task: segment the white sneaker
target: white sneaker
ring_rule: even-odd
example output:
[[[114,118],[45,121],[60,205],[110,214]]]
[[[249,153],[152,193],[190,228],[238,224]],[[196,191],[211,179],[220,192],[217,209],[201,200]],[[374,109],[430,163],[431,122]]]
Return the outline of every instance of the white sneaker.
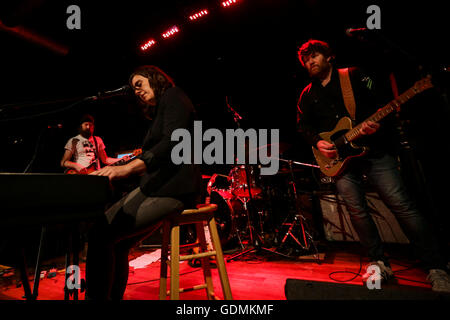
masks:
[[[395,277],[391,268],[385,265],[383,261],[379,260],[380,261],[372,262],[366,266],[366,271],[362,276],[362,280],[365,284],[367,282],[370,277],[371,282],[372,281],[378,281],[385,282]],[[370,270],[368,270],[370,266],[371,267]],[[379,268],[374,268],[374,267],[378,267]]]
[[[449,293],[450,293],[450,280],[448,275],[446,271],[441,269],[430,269],[427,279],[431,282],[432,286],[432,290],[436,292]]]

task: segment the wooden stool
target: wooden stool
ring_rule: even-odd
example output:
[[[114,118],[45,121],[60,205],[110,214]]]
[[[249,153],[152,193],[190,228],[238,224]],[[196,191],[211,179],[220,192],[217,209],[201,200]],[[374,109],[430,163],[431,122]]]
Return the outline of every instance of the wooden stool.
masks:
[[[185,210],[180,214],[170,217],[163,221],[163,240],[161,254],[160,289],[160,300],[166,300],[166,296],[170,294],[170,300],[179,300],[179,293],[192,290],[205,289],[208,299],[216,299],[211,274],[211,269],[209,259],[210,256],[216,256],[216,261],[223,292],[224,299],[231,300],[232,296],[220,241],[214,216],[214,212],[217,208],[217,204],[208,204],[206,205],[200,205],[198,209],[191,209]],[[191,260],[196,258],[201,258],[205,282],[188,289],[179,288],[179,265],[180,261]],[[195,224],[197,233],[198,243],[191,245],[200,247],[200,252],[196,254],[184,255],[180,255],[180,225],[185,224]],[[208,251],[205,235],[204,221],[208,223],[209,230],[214,250]],[[170,265],[170,291],[167,291],[167,266]],[[170,238],[170,261],[169,258],[169,236]]]

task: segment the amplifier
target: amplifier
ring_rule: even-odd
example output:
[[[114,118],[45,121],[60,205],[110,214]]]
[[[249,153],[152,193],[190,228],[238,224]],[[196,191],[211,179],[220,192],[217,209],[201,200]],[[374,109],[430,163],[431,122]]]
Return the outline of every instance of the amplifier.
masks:
[[[325,237],[328,241],[359,241],[359,237],[353,227],[345,204],[343,200],[339,195],[331,194],[324,194],[319,197],[323,218],[323,222]],[[395,217],[375,192],[367,192],[366,197],[368,204],[369,212],[377,227],[382,241],[388,243],[410,243],[401,229]]]

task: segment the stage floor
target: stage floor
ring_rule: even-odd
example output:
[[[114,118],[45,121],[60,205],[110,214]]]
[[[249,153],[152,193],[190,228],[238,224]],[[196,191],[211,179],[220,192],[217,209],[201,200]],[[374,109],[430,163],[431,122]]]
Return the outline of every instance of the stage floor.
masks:
[[[328,283],[363,286],[359,273],[362,274],[368,261],[359,254],[361,250],[357,243],[332,242],[326,245],[323,249],[319,250],[323,259],[317,260],[290,259],[264,251],[247,254],[226,262],[226,265],[234,300],[286,300],[285,287],[286,279],[295,279]],[[157,300],[159,292],[159,248],[144,248],[140,247],[133,250],[130,254],[130,270],[128,284],[123,300]],[[389,246],[387,251],[391,258],[392,268],[396,276],[396,281],[393,285],[404,289],[423,290],[424,294],[431,291],[430,285],[426,280],[426,272],[417,266],[417,262],[410,259],[407,255],[408,250],[406,245],[395,244]],[[40,280],[38,300],[64,300],[64,260],[62,256],[52,261],[44,261],[43,270],[48,272],[50,267],[56,267],[56,276],[49,278],[48,273]],[[23,300],[23,288],[17,286],[18,275],[12,271],[1,276],[0,300]],[[186,288],[193,286],[202,282],[202,269],[189,266],[187,262],[183,262],[180,267],[181,278],[180,286]],[[205,290],[197,290],[179,294],[181,300],[206,300]],[[223,298],[217,269],[212,270],[215,290],[218,298]],[[81,262],[80,266],[82,278],[84,278],[85,263]],[[78,295],[80,300],[84,300],[84,291]],[[30,280],[31,286],[33,270],[30,269]],[[226,253],[227,259],[236,253]]]

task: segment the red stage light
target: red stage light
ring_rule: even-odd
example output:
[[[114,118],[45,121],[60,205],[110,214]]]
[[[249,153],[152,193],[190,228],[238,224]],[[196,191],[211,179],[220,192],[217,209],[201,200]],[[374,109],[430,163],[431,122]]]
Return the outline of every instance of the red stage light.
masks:
[[[180,31],[178,30],[177,26],[173,26],[171,29],[164,33],[162,35],[163,38],[168,38],[172,36],[174,34]]]
[[[156,41],[154,39],[150,39],[150,40],[145,43],[145,44],[141,46],[141,50],[143,51],[148,50],[148,49],[156,44]]]
[[[202,10],[194,14],[189,16],[189,19],[192,21],[197,19],[208,14],[209,12],[206,10]]]
[[[238,0],[229,0],[222,2],[222,6],[224,7],[228,7],[235,4],[237,1]]]

